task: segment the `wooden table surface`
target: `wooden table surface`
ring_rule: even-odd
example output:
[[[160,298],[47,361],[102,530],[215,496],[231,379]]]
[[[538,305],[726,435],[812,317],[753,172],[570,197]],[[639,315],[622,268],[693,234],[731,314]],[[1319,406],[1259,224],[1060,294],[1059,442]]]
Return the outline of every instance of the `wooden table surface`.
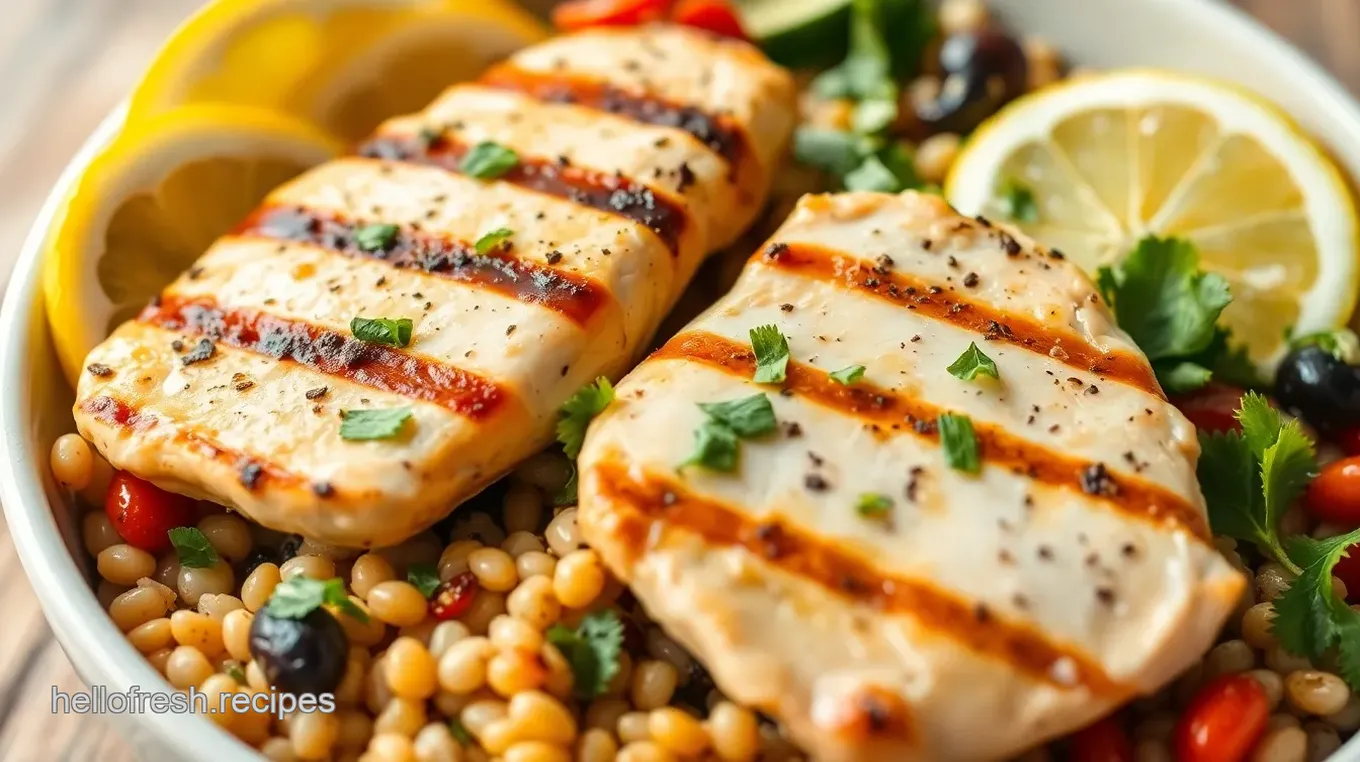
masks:
[[[7,23],[0,26],[0,171],[0,286],[4,283],[29,222],[61,168],[95,124],[121,98],[164,37],[203,0],[3,0]],[[119,762],[133,758],[101,720],[49,713],[51,686],[64,691],[78,690],[82,684],[52,638],[0,518],[0,677],[0,760],[55,760]],[[1354,0],[1232,0],[1317,58],[1354,92],[1360,93],[1360,48],[1353,36],[1360,27],[1360,4]]]

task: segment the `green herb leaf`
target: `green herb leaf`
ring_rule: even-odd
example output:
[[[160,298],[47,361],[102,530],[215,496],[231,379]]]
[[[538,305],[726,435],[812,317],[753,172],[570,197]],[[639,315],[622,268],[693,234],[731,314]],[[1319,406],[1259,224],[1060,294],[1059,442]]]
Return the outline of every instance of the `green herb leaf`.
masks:
[[[861,163],[841,178],[846,190],[853,191],[896,193],[905,189],[903,182],[877,155],[871,155],[864,158]]]
[[[893,97],[877,97],[860,101],[853,110],[851,118],[852,128],[855,133],[866,135],[876,134],[886,129],[898,119],[898,106],[896,98],[896,87],[889,93],[884,93]]]
[[[559,623],[546,632],[548,642],[556,646],[570,665],[574,676],[574,689],[578,697],[588,700],[603,694],[611,680],[619,669],[619,657],[623,647],[624,633],[623,624],[613,610],[606,609],[589,614],[583,619],[575,630],[568,629]]]
[[[890,512],[893,506],[893,501],[888,496],[878,493],[864,493],[859,496],[856,505],[856,511],[861,517],[870,518],[882,518]]]
[[[1100,278],[1106,292],[1104,298],[1114,306],[1120,327],[1129,333],[1151,361],[1192,355],[1206,348],[1214,340],[1216,320],[1231,300],[1227,282],[1220,275],[1200,271],[1198,253],[1192,244],[1184,240],[1148,237],[1141,240],[1135,250],[1114,268],[1101,268]]]
[[[945,414],[938,417],[937,425],[945,461],[951,468],[968,473],[976,474],[981,471],[981,463],[977,441],[970,418],[964,415],[954,414]]]
[[[215,549],[202,531],[195,527],[177,527],[168,530],[169,539],[177,554],[182,566],[193,568],[207,568],[215,566],[221,560]]]
[[[413,417],[410,408],[394,408],[392,409],[358,409],[341,411],[341,420],[340,435],[342,439],[356,441],[379,440],[393,438],[401,432],[407,421]]]
[[[1360,359],[1360,342],[1354,332],[1347,328],[1313,333],[1289,340],[1290,349],[1297,349],[1305,346],[1316,345],[1333,356],[1338,361],[1348,364],[1356,364]]]
[[[437,570],[431,564],[415,563],[409,566],[407,573],[407,581],[419,590],[425,598],[430,599],[441,583]]]
[[[1159,383],[1165,391],[1171,394],[1181,394],[1196,390],[1204,386],[1213,377],[1213,372],[1209,369],[1190,361],[1177,361],[1165,364],[1154,364],[1154,371]]]
[[[864,157],[873,151],[872,146],[865,146],[865,139],[850,132],[810,127],[799,127],[794,136],[793,153],[797,162],[825,170],[839,178],[852,171],[862,162]]]
[[[579,390],[560,407],[556,431],[558,440],[563,446],[564,451],[568,458],[574,460],[579,454],[587,428],[592,419],[605,410],[615,397],[614,389],[608,379],[601,376],[592,384],[587,384]]]
[[[994,361],[980,350],[974,341],[947,369],[950,374],[962,380],[973,381],[979,374],[989,376],[994,379],[999,379],[999,371]]]
[[[559,506],[566,506],[578,504],[578,471],[574,462],[571,462],[571,473],[567,482],[555,494],[553,498],[554,505]]]
[[[398,226],[393,224],[372,224],[358,229],[355,233],[355,242],[363,251],[384,251],[390,248],[395,241],[398,231]]]
[[[352,334],[357,338],[366,342],[396,347],[407,347],[410,343],[413,330],[413,321],[409,318],[392,319],[386,318],[372,318],[354,317],[350,325]]]
[[[738,462],[739,442],[737,434],[725,424],[711,419],[698,426],[694,433],[695,442],[693,454],[679,466],[696,465],[715,471],[730,472],[735,470]]]
[[[225,673],[239,684],[246,684],[247,680],[246,675],[238,663],[231,661],[225,664]]]
[[[758,393],[745,398],[715,403],[699,403],[698,406],[713,420],[726,426],[739,437],[748,438],[767,434],[775,430],[777,423],[771,403],[765,394]]]
[[[448,722],[451,734],[460,746],[464,747],[468,747],[474,744],[474,740],[471,734],[457,717],[448,720]]]
[[[499,248],[510,238],[514,235],[514,231],[508,228],[503,227],[491,231],[478,238],[474,245],[476,253],[480,255],[484,255],[495,249]]]
[[[757,383],[783,383],[786,378],[786,372],[789,359],[789,348],[786,338],[775,325],[769,324],[752,328],[749,333],[752,346],[757,361],[757,365],[753,380]]]
[[[464,155],[459,165],[459,171],[468,176],[481,179],[494,179],[504,175],[516,167],[520,160],[518,154],[511,149],[491,141],[484,141],[475,145]]]
[[[852,385],[862,378],[867,368],[862,365],[851,365],[828,374],[831,379],[843,385]]]
[[[1286,651],[1317,660],[1322,659],[1333,646],[1337,646],[1338,673],[1355,689],[1360,689],[1360,648],[1355,644],[1360,633],[1360,615],[1338,597],[1332,583],[1334,568],[1341,558],[1357,551],[1352,548],[1360,541],[1360,528],[1345,534],[1320,540],[1305,536],[1290,537],[1286,544],[1289,555],[1302,569],[1297,579],[1274,603],[1275,615],[1271,630]]]
[[[1002,214],[1007,218],[1016,222],[1029,223],[1037,222],[1039,218],[1039,213],[1032,188],[1013,177],[1008,177],[1003,180],[998,188],[998,195],[1002,210]]]
[[[368,622],[368,615],[348,598],[341,579],[317,580],[298,575],[285,579],[276,586],[267,603],[270,613],[279,618],[300,619],[324,605],[330,605],[361,622]]]

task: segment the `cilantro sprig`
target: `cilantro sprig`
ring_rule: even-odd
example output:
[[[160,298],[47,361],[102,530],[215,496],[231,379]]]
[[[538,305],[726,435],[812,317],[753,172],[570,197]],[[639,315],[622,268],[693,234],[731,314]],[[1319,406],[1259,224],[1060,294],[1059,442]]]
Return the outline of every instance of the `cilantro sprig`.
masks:
[[[322,606],[328,605],[361,622],[368,622],[368,614],[346,595],[343,582],[338,578],[318,580],[298,575],[284,580],[276,586],[266,605],[271,615],[280,618],[301,619]]]
[[[947,368],[948,372],[955,377],[965,381],[972,381],[979,375],[989,376],[993,379],[999,379],[999,372],[995,361],[981,351],[975,342],[971,342],[968,348],[952,363]]]
[[[365,441],[389,439],[400,434],[408,421],[412,419],[412,412],[410,408],[394,408],[392,409],[349,409],[341,411],[340,435],[342,439],[352,441]]]
[[[413,331],[413,320],[409,318],[367,318],[355,316],[350,323],[351,332],[357,339],[370,343],[403,348],[409,346]]]
[[[624,636],[624,625],[613,610],[602,610],[587,615],[574,630],[559,624],[553,626],[546,634],[548,642],[557,647],[570,665],[574,678],[574,690],[579,697],[586,700],[592,699],[604,693],[610,681],[618,671]]]
[[[574,462],[582,447],[586,430],[591,420],[605,410],[615,398],[614,388],[608,379],[601,375],[596,381],[581,388],[559,408],[559,417],[556,428],[557,439],[567,457],[572,460],[572,470],[569,480],[553,498],[556,505],[571,505],[577,501],[577,488],[578,480]]]
[[[434,566],[424,563],[415,563],[410,565],[407,572],[407,581],[419,590],[424,597],[428,599],[432,597],[434,593],[441,583],[438,573]]]
[[[215,566],[220,559],[214,547],[203,532],[197,527],[174,527],[168,531],[168,536],[182,566],[193,568],[209,568]]]
[[[1337,646],[1337,662],[1339,674],[1353,687],[1360,687],[1360,613],[1351,608],[1333,589],[1333,569],[1342,557],[1348,557],[1360,540],[1360,528],[1348,533],[1320,540],[1305,536],[1290,537],[1286,542],[1288,554],[1302,569],[1298,577],[1274,603],[1275,615],[1271,629],[1282,646],[1291,653],[1318,658]]]
[[[781,383],[785,381],[789,355],[789,348],[787,339],[774,324],[766,324],[750,329],[749,334],[752,347],[757,363],[753,380],[757,383]]]
[[[1129,255],[1113,267],[1101,267],[1097,275],[1098,288],[1114,312],[1119,326],[1132,338],[1150,361],[1160,384],[1171,394],[1184,393],[1200,388],[1215,376],[1248,388],[1262,385],[1244,351],[1229,347],[1230,332],[1217,324],[1221,313],[1232,300],[1227,282],[1222,276],[1200,270],[1198,253],[1193,244],[1182,239],[1149,237],[1143,238]]]
[[[778,425],[772,407],[766,394],[758,393],[745,398],[715,403],[698,403],[707,418],[694,432],[694,452],[679,466],[697,465],[714,471],[731,472],[737,468],[741,440],[763,436],[774,431]]]

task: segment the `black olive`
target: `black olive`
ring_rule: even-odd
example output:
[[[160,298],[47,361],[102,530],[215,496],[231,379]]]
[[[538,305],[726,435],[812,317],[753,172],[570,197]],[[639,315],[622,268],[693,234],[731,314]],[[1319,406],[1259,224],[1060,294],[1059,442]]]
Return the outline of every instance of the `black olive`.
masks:
[[[1296,349],[1288,354],[1277,370],[1275,395],[1280,404],[1321,431],[1331,433],[1360,423],[1360,367],[1348,365],[1319,346],[1311,345]]]
[[[255,548],[246,558],[243,562],[242,579],[248,576],[259,566],[264,563],[273,563],[275,558],[275,554],[262,548]]]
[[[277,563],[282,563],[295,557],[303,541],[302,535],[290,535],[280,544],[277,555],[278,560]]]
[[[260,665],[270,685],[282,691],[298,694],[333,693],[340,683],[346,667],[348,652],[348,641],[342,627],[328,611],[319,607],[298,620],[274,616],[267,605],[255,614],[249,633],[250,653]]]
[[[1023,49],[1014,39],[995,28],[952,34],[940,47],[938,60],[941,82],[937,93],[923,99],[918,96],[910,105],[918,122],[930,132],[968,133],[999,108],[1025,91],[1028,67]]]

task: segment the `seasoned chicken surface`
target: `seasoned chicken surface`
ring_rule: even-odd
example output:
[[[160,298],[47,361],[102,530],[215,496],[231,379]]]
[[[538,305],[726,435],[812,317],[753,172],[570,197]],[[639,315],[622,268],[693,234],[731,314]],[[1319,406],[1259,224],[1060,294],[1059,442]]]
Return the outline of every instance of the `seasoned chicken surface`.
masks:
[[[600,375],[619,375],[632,363],[706,254],[731,242],[758,213],[795,118],[791,78],[747,45],[680,28],[589,31],[523,51],[473,83],[455,85],[421,114],[390,120],[356,155],[323,165],[277,189],[248,221],[218,241],[152,305],[90,353],[74,409],[79,430],[115,465],[167,488],[233,506],[260,524],[334,544],[367,547],[396,543],[428,525],[550,441],[557,409],[576,389]],[[341,436],[342,410],[410,411],[390,437],[360,440]],[[413,321],[408,347],[356,339],[350,324],[355,317]]]
[[[773,715],[819,760],[996,760],[1088,723],[1133,696],[1153,692],[1200,656],[1240,598],[1245,581],[1213,548],[1195,475],[1198,450],[1193,427],[1164,397],[1145,358],[1119,329],[1087,278],[1058,255],[989,222],[962,218],[934,196],[858,194],[806,197],[769,243],[750,260],[734,290],[624,378],[614,403],[591,425],[580,460],[580,525],[585,538],[629,585],[652,617],[706,665],[723,693]],[[738,462],[730,473],[688,463],[708,415],[698,406],[758,395],[768,398],[778,423],[773,432],[740,439]],[[787,337],[790,358],[783,383],[756,384],[751,328],[770,324]],[[946,413],[969,418],[981,465],[977,474],[951,467],[943,450],[940,417]],[[973,343],[996,364],[1000,377],[962,380],[946,370]]]

